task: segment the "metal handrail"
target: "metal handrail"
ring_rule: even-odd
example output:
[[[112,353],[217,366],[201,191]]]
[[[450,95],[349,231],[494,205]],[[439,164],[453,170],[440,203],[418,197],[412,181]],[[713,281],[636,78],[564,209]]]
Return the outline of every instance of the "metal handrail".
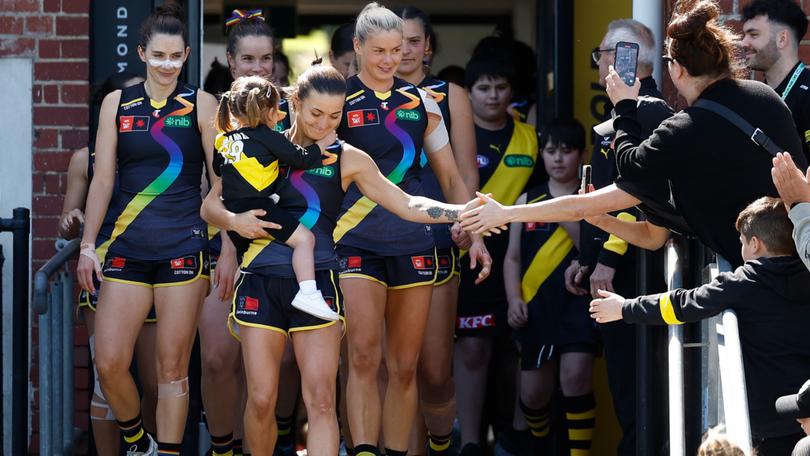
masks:
[[[79,251],[80,239],[76,238],[68,242],[35,273],[34,282],[34,296],[32,305],[33,311],[40,316],[48,311],[48,303],[47,299],[49,290],[49,281],[51,276],[56,272]]]
[[[729,440],[739,445],[746,455],[752,455],[752,442],[745,376],[739,333],[739,327],[736,313],[732,310],[726,310],[721,313],[719,321],[716,325],[718,357],[725,426]],[[718,262],[720,272],[731,272],[731,265],[721,259]]]
[[[685,456],[684,390],[683,349],[683,329],[681,325],[668,325],[668,376],[669,432],[670,456]],[[666,244],[665,265],[665,272],[669,291],[680,287],[684,283],[681,271],[681,261],[677,241],[671,238]]]
[[[56,243],[57,253],[46,262],[35,274],[34,287],[33,309],[39,316],[39,351],[40,395],[40,454],[57,455],[72,454],[75,432],[73,425],[73,317],[72,308],[74,276],[62,268],[79,251],[80,239],[67,242],[60,240]],[[57,279],[51,284],[51,279],[56,273]]]

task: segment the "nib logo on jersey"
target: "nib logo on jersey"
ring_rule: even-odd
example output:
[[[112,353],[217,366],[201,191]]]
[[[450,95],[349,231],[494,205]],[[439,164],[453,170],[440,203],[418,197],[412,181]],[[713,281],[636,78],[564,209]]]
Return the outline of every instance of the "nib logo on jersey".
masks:
[[[171,116],[166,118],[164,124],[166,127],[177,128],[187,128],[191,127],[192,123],[190,117],[185,115],[183,116]]]
[[[378,109],[374,108],[370,109],[355,110],[347,112],[347,120],[349,128],[361,127],[375,125],[380,125]]]
[[[523,167],[530,168],[534,166],[534,160],[531,156],[525,155],[509,155],[504,158],[504,164],[508,167],[512,168],[517,167]]]
[[[125,132],[148,131],[149,127],[150,118],[147,116],[119,116],[119,132]]]

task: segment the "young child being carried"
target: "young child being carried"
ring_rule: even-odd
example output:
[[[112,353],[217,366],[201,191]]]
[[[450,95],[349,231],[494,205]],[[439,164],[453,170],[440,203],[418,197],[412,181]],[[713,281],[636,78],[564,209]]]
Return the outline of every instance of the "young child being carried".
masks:
[[[222,176],[222,197],[225,207],[232,212],[243,212],[256,209],[264,210],[266,214],[260,218],[282,226],[277,230],[268,231],[276,241],[282,242],[293,248],[292,265],[300,288],[291,304],[298,309],[322,319],[333,321],[338,319],[338,314],[328,306],[316,286],[314,268],[314,235],[295,218],[276,207],[278,197],[275,193],[281,163],[296,169],[308,169],[320,166],[322,162],[322,152],[337,139],[334,132],[311,146],[304,148],[292,144],[284,135],[273,130],[281,115],[278,108],[281,97],[278,90],[268,81],[260,77],[252,76],[240,78],[233,82],[229,91],[223,94],[217,110],[216,127],[221,133],[216,138],[215,170]],[[239,257],[247,250],[250,241],[229,230],[229,236],[235,244]]]

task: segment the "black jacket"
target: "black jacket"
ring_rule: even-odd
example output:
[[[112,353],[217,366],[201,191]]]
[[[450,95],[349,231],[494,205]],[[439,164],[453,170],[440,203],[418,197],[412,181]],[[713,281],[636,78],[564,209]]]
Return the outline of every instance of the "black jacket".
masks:
[[[596,262],[618,270],[614,280],[614,288],[621,292],[636,294],[634,247],[594,226],[584,221],[580,225],[580,239],[578,260],[580,264],[590,266],[592,271]],[[672,115],[673,111],[664,99],[652,76],[641,79],[638,106],[639,118],[643,138],[649,137],[661,122]],[[592,183],[596,189],[603,188],[614,183],[618,175],[615,152],[611,146],[614,135],[601,136],[597,134],[590,162],[592,169]],[[623,210],[638,219],[639,213],[636,208]],[[604,121],[611,117],[612,105],[608,104]],[[612,215],[619,215],[618,211]]]
[[[764,438],[794,434],[801,431],[794,419],[776,416],[774,402],[780,396],[795,393],[810,375],[810,274],[798,257],[783,256],[749,261],[732,273],[721,273],[713,282],[691,290],[679,289],[666,293],[625,300],[622,311],[624,320],[631,323],[672,324],[697,321],[717,314],[726,309],[733,309],[738,317],[752,432],[755,437]]]

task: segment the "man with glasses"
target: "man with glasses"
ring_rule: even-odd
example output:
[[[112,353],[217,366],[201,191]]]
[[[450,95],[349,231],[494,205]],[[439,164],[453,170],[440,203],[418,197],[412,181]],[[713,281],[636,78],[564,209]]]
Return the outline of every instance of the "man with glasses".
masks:
[[[578,259],[573,261],[566,271],[566,287],[570,292],[581,295],[590,295],[597,299],[596,290],[601,289],[613,291],[637,293],[635,249],[624,241],[582,221],[580,232],[580,246]],[[650,29],[640,22],[630,19],[620,19],[610,23],[601,43],[592,53],[593,61],[599,66],[599,84],[604,87],[609,66],[614,64],[616,44],[621,41],[639,43],[637,75],[641,83],[639,102],[639,115],[645,139],[664,120],[673,114],[652,78],[653,63],[660,54]],[[635,328],[620,322],[599,325],[605,352],[608,377],[615,412],[623,434],[618,450],[619,455],[636,455],[635,440]],[[611,145],[614,135],[611,116],[612,105],[607,105],[604,121],[593,129],[596,133],[593,152],[591,156],[592,182],[597,189],[613,184],[618,176],[615,153]],[[615,214],[624,220],[634,220],[639,216],[635,209]]]

